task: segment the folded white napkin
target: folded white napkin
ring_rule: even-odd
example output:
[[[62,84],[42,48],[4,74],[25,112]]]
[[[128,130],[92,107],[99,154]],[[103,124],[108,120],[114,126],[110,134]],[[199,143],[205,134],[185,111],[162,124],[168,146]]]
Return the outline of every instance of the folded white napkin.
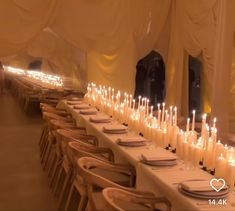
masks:
[[[97,113],[97,109],[92,108],[90,109],[84,109],[80,110],[80,114],[90,115],[91,114],[96,114]]]
[[[158,154],[153,154],[153,152],[146,152],[143,154],[141,154],[142,159],[146,161],[163,161],[176,160],[177,158],[174,154],[170,153],[163,153],[159,152]]]
[[[70,105],[77,105],[82,104],[82,101],[67,101],[67,104]]]
[[[78,104],[80,105],[75,105],[74,108],[77,109],[87,109],[91,107],[87,104]]]
[[[127,127],[126,127],[122,125],[108,125],[103,127],[103,131],[106,133],[115,134],[120,134],[127,133]]]
[[[124,138],[119,138],[118,137],[117,142],[122,143],[133,143],[140,142],[144,142],[147,140],[145,138],[141,137],[126,137]]]
[[[96,123],[107,123],[111,121],[111,118],[107,116],[103,115],[104,116],[98,116],[90,117],[90,121]]]
[[[74,97],[73,96],[70,100],[74,101],[78,101],[82,100],[82,98]]]
[[[191,192],[200,191],[211,191],[215,192],[215,191],[210,185],[210,181],[208,180],[204,180],[206,181],[185,181],[181,183],[181,188],[183,188],[183,189]],[[219,190],[220,186],[221,188],[223,184],[219,182],[217,184],[213,184],[215,188],[218,188]],[[228,188],[226,185],[220,190],[224,190]]]
[[[104,131],[121,131],[119,130],[124,131],[122,130],[126,131],[127,129],[127,127],[123,125],[108,125],[103,127]]]

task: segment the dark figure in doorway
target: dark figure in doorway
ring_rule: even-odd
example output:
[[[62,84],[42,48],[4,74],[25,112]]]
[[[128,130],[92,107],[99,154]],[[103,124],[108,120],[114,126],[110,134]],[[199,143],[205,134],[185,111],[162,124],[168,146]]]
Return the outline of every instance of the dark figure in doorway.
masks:
[[[189,106],[190,110],[193,110],[196,106],[197,103],[195,101],[192,97],[192,92],[193,88],[195,85],[195,74],[193,69],[189,67]]]
[[[154,61],[150,70],[149,73],[148,77],[150,78],[151,84],[151,104],[155,105],[164,101],[164,96],[165,78],[165,66],[163,60],[159,57],[154,57],[153,61]]]
[[[28,67],[29,70],[33,70],[40,71],[41,69],[42,61],[40,60],[35,60],[31,62]]]
[[[135,96],[135,98],[138,98],[138,96],[144,96],[146,95],[145,90],[145,83],[147,75],[147,70],[143,62],[143,60],[140,60],[137,65],[136,68],[137,69],[135,81],[136,81]]]

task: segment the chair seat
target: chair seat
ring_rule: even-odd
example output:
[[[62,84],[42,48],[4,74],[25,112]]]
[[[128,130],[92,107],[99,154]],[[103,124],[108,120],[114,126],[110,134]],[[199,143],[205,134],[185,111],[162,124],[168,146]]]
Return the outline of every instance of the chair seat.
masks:
[[[126,211],[152,211],[152,209],[145,206],[139,205],[140,204],[136,204],[129,202],[120,200],[116,200],[114,201],[118,206],[118,207]],[[104,211],[106,210],[106,211],[110,210],[110,206],[107,203],[103,196],[102,192],[93,192],[92,194],[92,198],[94,198],[95,208],[96,206],[97,210],[102,211],[100,210]]]
[[[92,172],[98,175],[114,182],[120,185],[129,187],[130,185],[130,177],[127,175],[114,172],[109,171],[111,170],[107,170],[96,168],[90,170],[92,171]]]
[[[104,177],[118,184],[125,186],[129,186],[129,176],[122,174],[108,171],[101,169],[92,169],[92,173],[93,172],[99,175],[100,176]],[[84,182],[82,178],[79,176],[77,176],[75,181],[75,185],[78,189],[78,191],[81,187],[81,185],[82,183],[84,187]]]

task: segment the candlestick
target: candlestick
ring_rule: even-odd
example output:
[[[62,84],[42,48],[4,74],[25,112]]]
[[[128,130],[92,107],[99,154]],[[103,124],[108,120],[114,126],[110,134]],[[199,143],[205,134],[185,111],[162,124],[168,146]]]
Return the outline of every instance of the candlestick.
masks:
[[[141,95],[140,97],[139,95],[138,100],[138,110],[140,107]]]
[[[133,111],[135,108],[135,99],[133,99]]]
[[[147,99],[147,117],[149,114],[149,99]]]
[[[158,110],[160,110],[160,104],[159,103],[157,104]]]
[[[162,106],[162,117],[161,122],[164,122],[164,118],[165,110],[165,103],[163,101]]]
[[[233,191],[235,187],[234,188],[235,182],[235,160],[230,160],[229,162],[228,160],[227,170],[226,175],[227,173],[226,180],[227,186],[228,184]]]
[[[175,117],[174,120],[175,118],[175,123],[173,124],[177,125],[177,107],[175,106],[174,110],[175,114],[174,112]]]
[[[192,127],[192,131],[196,130],[195,129],[195,112],[197,111],[193,110],[192,112],[193,114]]]
[[[190,118],[187,118],[187,121],[186,132],[189,133],[189,130]]]
[[[170,108],[170,117],[169,122],[170,120],[169,124],[172,125],[172,111],[173,107],[171,105]]]
[[[213,128],[216,128],[216,116],[213,120]]]
[[[153,116],[153,106],[151,106],[151,111],[150,116]]]
[[[185,139],[185,136],[183,130],[179,130],[181,131],[177,134],[177,143],[176,147],[177,151],[176,149],[176,154],[181,158],[183,158],[183,143]]]
[[[218,178],[225,178],[225,175],[227,171],[227,162],[225,158],[224,158],[222,154],[221,153],[220,157],[217,158],[217,160],[215,168],[215,176]]]

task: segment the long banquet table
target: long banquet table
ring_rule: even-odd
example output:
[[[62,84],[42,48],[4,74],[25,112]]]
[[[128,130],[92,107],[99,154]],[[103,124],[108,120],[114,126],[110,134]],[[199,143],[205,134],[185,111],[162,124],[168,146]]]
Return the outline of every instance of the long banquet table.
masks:
[[[74,107],[67,104],[66,100],[64,100],[59,102],[58,107],[67,109],[66,110],[70,113],[76,121],[77,125],[86,127],[88,133],[97,137],[101,146],[105,146],[111,148],[115,156],[115,162],[129,164],[133,165],[136,169],[137,178],[136,183],[137,189],[142,190],[152,191],[158,196],[166,196],[172,203],[173,210],[183,211],[186,210],[190,211],[193,210],[224,210],[222,211],[228,210],[235,211],[235,191],[230,191],[230,192],[227,198],[227,205],[210,205],[208,200],[202,200],[193,198],[186,196],[179,192],[178,188],[178,184],[183,181],[190,180],[202,180],[204,179],[209,180],[213,178],[213,176],[199,168],[190,169],[186,168],[185,164],[181,161],[176,166],[170,167],[155,167],[146,165],[141,162],[140,159],[141,154],[150,152],[154,154],[157,153],[161,153],[164,149],[159,147],[155,147],[150,141],[146,146],[138,147],[127,147],[119,146],[116,142],[117,138],[126,137],[132,137],[137,134],[133,131],[128,130],[128,134],[107,134],[103,132],[103,127],[108,124],[118,124],[114,119],[111,123],[93,123],[88,120],[94,115],[81,115],[78,110],[72,108]]]

